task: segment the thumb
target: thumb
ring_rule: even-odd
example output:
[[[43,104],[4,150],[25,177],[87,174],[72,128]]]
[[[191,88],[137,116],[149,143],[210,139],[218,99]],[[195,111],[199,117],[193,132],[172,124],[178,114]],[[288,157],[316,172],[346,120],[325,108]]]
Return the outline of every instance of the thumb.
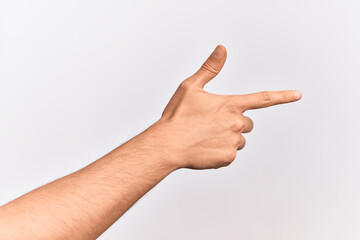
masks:
[[[225,47],[221,45],[218,45],[213,52],[203,64],[199,70],[192,76],[193,80],[197,84],[203,89],[204,85],[214,78],[221,70],[226,60],[227,53]]]

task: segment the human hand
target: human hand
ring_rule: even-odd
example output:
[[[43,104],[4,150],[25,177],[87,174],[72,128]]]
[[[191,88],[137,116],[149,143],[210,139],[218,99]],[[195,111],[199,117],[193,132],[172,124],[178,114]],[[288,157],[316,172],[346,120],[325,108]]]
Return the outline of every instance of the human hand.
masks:
[[[203,87],[221,71],[226,59],[226,50],[224,46],[219,45],[196,73],[182,82],[166,107],[161,118],[157,123],[160,127],[161,134],[158,135],[166,146],[166,150],[163,152],[168,152],[171,160],[178,168],[182,167],[196,169],[200,169],[217,168],[229,165],[235,158],[238,150],[242,149],[245,144],[245,137],[241,134],[250,132],[253,128],[253,123],[251,119],[243,115],[244,112],[251,109],[264,108],[278,104],[287,103],[299,100],[302,97],[300,92],[291,90],[285,91],[269,91],[243,95],[219,95],[206,92]],[[154,140],[159,143],[159,138]]]

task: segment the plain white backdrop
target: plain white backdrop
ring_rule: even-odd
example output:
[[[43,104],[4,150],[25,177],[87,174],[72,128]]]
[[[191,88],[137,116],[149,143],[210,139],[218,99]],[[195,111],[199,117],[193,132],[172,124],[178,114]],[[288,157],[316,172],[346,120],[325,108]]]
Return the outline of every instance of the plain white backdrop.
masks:
[[[296,0],[150,1],[33,1],[1,0],[0,8],[0,206],[35,188],[87,165],[143,130],[157,120],[179,83],[197,70],[218,43],[228,48],[227,62],[221,74],[205,88],[210,92],[224,94],[239,94],[268,90],[299,89],[304,95],[300,102],[247,113],[255,122],[254,131],[246,136],[247,146],[239,152],[236,161],[227,168],[205,171],[181,170],[173,173],[146,195],[99,239],[196,239],[295,240],[342,239],[351,240],[360,239],[359,95],[360,67],[360,2],[356,0]]]

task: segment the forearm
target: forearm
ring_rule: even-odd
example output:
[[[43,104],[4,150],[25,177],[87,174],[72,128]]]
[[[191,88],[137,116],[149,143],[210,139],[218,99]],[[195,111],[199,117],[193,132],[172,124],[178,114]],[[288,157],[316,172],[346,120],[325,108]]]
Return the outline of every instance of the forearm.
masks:
[[[131,140],[95,162],[80,170],[37,189],[15,200],[0,208],[0,239],[50,239],[94,239],[102,233],[136,202],[140,198],[154,186],[177,167],[165,158],[167,154],[159,153],[162,147],[151,133],[152,127]]]
[[[243,115],[244,111],[296,101],[301,98],[301,93],[297,91],[285,91],[265,92],[243,95],[218,95],[209,93],[203,90],[204,85],[215,77],[225,63],[226,51],[224,47],[218,46],[213,53],[196,73],[182,82],[166,107],[160,120],[145,131],[97,161],[81,170],[55,181],[29,193],[18,199],[0,208],[0,239],[94,239],[102,233],[142,196],[172,171],[179,168],[206,169],[223,167],[229,165],[235,158],[237,151],[243,148],[246,140],[242,134],[250,132],[254,126],[251,119]]]

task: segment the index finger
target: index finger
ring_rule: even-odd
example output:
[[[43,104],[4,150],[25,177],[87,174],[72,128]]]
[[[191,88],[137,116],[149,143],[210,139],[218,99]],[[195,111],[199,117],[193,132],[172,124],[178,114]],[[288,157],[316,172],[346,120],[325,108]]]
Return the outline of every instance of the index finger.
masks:
[[[275,105],[293,102],[298,100],[301,99],[302,95],[299,91],[293,90],[286,90],[284,91],[264,91],[262,92],[243,95],[239,95],[236,97],[238,102],[240,106],[244,111],[252,109],[264,108],[269,107]]]

